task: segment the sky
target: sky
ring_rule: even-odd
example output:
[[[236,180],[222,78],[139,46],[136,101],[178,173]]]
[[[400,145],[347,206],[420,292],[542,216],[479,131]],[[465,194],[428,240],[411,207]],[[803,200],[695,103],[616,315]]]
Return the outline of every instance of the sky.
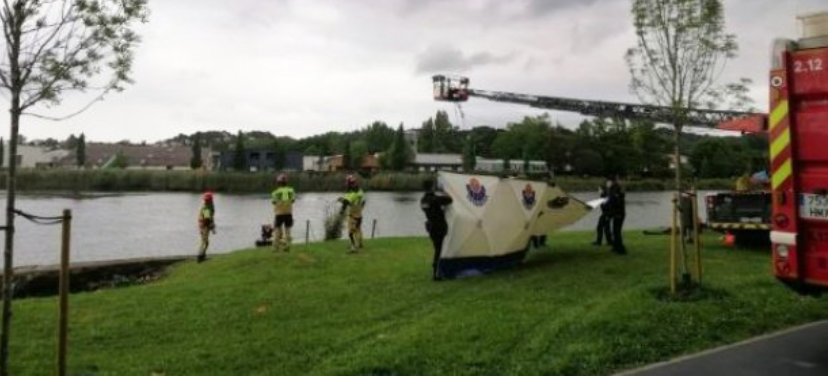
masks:
[[[433,102],[431,76],[440,73],[470,76],[473,87],[479,89],[610,101],[639,102],[629,90],[630,75],[624,60],[625,52],[636,43],[627,0],[150,0],[150,22],[137,27],[143,41],[137,51],[133,84],[122,93],[112,94],[79,116],[58,123],[26,116],[21,123],[21,133],[29,138],[63,138],[84,132],[89,141],[156,141],[200,130],[258,130],[299,138],[331,131],[352,131],[375,121],[416,128],[440,109],[455,115],[455,105]],[[727,63],[722,82],[750,77],[754,82],[751,92],[757,110],[766,109],[771,41],[777,37],[797,37],[796,15],[826,9],[828,0],[726,0],[727,31],[738,35],[739,57]],[[466,128],[482,125],[501,126],[544,111],[474,99],[463,105],[464,118],[454,122]],[[69,94],[59,107],[32,111],[42,114],[62,117],[89,103],[93,95]],[[550,111],[553,120],[574,128],[582,119],[577,115]],[[1,136],[8,136],[8,123],[0,126]],[[4,94],[0,103],[9,103]]]

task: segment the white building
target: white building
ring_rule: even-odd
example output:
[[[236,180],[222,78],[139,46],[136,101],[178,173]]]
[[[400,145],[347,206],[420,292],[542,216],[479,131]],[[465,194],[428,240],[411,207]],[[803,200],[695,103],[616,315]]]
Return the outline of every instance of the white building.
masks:
[[[327,161],[326,158],[318,156],[303,156],[303,166],[302,170],[307,172],[311,171],[318,172],[322,172],[327,169],[326,164]]]
[[[525,166],[526,162],[523,160],[509,160],[509,169],[506,170],[504,166],[504,160],[496,159],[488,159],[479,157],[476,159],[475,170],[476,172],[498,174],[508,171],[514,173],[542,174],[549,173],[549,169],[545,161],[537,161],[533,160],[529,162],[529,168],[528,172],[525,172]]]
[[[415,170],[421,172],[453,171],[457,171],[461,170],[463,165],[462,160],[462,156],[458,154],[426,154],[420,153],[415,155],[415,158],[411,161],[410,166]]]
[[[45,169],[58,167],[60,162],[64,159],[70,156],[71,152],[67,150],[55,150],[42,147],[23,145],[17,146],[17,163],[19,168],[24,169]],[[4,150],[4,157],[2,166],[7,168],[10,163],[9,158],[10,155],[8,144],[6,144]]]

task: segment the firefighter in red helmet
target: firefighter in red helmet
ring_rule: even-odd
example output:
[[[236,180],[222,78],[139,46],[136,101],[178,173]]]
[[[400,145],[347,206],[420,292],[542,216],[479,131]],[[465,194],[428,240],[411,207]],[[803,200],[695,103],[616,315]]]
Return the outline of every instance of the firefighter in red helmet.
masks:
[[[288,178],[286,174],[282,174],[277,177],[277,187],[272,193],[272,201],[275,216],[273,234],[273,243],[274,251],[284,250],[285,252],[289,252],[292,239],[291,236],[291,231],[294,224],[293,215],[293,205],[296,200],[296,194],[294,188],[288,185]]]
[[[200,237],[200,242],[197,260],[200,264],[205,261],[207,256],[207,250],[209,246],[210,231],[215,235],[215,222],[214,217],[215,213],[214,200],[214,195],[210,192],[203,193],[202,200],[203,204],[199,212],[198,222]]]
[[[366,203],[365,199],[364,192],[360,187],[357,178],[353,175],[346,176],[346,193],[339,200],[342,204],[341,213],[346,215],[350,242],[349,253],[357,253],[359,249],[363,249],[363,235],[362,231],[363,215],[363,211]]]

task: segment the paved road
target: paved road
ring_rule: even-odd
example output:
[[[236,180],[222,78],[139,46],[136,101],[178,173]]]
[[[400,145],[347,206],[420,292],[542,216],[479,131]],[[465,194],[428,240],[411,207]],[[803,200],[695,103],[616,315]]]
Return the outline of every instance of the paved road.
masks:
[[[827,322],[810,325],[707,352],[666,363],[659,364],[628,373],[629,375],[646,376],[819,376],[828,376],[828,329]]]

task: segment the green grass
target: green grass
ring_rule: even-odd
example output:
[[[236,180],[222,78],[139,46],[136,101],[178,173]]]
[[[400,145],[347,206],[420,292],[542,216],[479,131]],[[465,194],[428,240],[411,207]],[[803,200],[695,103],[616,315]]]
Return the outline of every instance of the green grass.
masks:
[[[632,232],[626,239],[631,255],[623,258],[588,245],[590,234],[572,233],[552,237],[548,249],[532,255],[523,267],[483,277],[440,283],[430,282],[430,245],[427,239],[390,239],[371,241],[362,255],[345,255],[345,242],[298,246],[290,256],[276,257],[268,249],[243,251],[202,264],[178,264],[167,278],[148,285],[75,295],[71,297],[70,373],[78,375],[248,375],[253,374],[284,375],[328,374],[345,375],[606,375],[797,325],[827,318],[827,298],[800,297],[773,280],[766,252],[729,250],[713,244],[707,246],[706,283],[709,293],[702,301],[677,303],[659,299],[659,292],[667,286],[668,261],[666,237],[646,237]],[[16,302],[11,361],[13,374],[54,374],[56,299],[33,299]]]

